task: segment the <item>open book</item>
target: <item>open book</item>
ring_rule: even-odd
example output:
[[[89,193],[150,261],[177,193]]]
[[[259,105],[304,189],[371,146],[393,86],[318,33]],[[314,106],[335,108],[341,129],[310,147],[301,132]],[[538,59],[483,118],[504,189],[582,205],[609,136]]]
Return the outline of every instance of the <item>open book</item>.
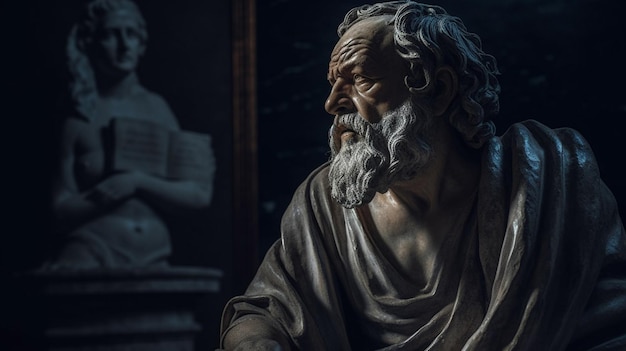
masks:
[[[140,171],[170,179],[192,180],[204,182],[211,182],[215,169],[215,161],[212,148],[210,135],[196,132],[171,130],[159,124],[150,121],[128,118],[114,118],[111,123],[113,146],[111,164],[113,171]]]

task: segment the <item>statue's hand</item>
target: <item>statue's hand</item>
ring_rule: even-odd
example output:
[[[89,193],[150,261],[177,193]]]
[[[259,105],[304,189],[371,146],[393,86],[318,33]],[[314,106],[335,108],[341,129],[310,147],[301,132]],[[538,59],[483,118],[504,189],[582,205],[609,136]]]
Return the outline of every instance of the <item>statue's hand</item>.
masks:
[[[136,172],[126,172],[112,175],[96,185],[89,195],[89,198],[100,204],[109,204],[124,200],[134,195],[141,175]]]
[[[283,349],[278,342],[273,340],[257,338],[254,338],[245,340],[235,347],[234,351],[283,351]]]

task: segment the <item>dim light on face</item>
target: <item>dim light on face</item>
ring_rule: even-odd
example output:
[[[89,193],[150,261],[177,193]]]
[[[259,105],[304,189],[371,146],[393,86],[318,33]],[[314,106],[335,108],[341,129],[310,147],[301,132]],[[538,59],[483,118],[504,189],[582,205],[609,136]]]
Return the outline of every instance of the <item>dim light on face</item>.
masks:
[[[95,59],[98,68],[105,72],[115,72],[128,73],[134,71],[137,67],[141,56],[145,50],[145,45],[140,33],[140,29],[138,21],[131,12],[123,10],[118,10],[108,13],[102,20],[101,25],[97,32],[94,43],[96,52]]]

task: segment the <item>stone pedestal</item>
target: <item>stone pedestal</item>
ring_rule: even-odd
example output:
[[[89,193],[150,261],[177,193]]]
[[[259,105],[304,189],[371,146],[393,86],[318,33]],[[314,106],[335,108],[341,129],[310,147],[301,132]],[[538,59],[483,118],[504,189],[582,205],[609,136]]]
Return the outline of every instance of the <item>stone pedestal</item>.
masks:
[[[15,294],[8,299],[7,309],[11,316],[6,324],[3,339],[9,350],[88,351],[193,351],[195,336],[203,330],[196,317],[199,300],[219,292],[221,272],[215,269],[192,267],[166,267],[168,268],[100,270],[69,272],[35,272],[14,277],[11,289]]]

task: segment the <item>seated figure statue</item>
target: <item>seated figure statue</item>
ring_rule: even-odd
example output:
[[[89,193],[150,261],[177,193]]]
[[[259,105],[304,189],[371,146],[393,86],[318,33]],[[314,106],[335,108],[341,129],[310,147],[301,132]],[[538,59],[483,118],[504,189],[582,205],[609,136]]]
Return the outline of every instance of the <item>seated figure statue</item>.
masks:
[[[498,137],[492,120],[499,110],[499,87],[495,57],[484,53],[478,36],[468,31],[460,19],[448,14],[443,8],[409,1],[393,1],[350,9],[338,29],[339,39],[330,56],[328,79],[332,87],[324,108],[335,118],[329,132],[331,160],[311,173],[297,190],[281,221],[281,238],[268,251],[246,292],[226,303],[222,321],[222,349],[231,350],[626,350],[626,237],[613,194],[602,181],[591,148],[579,133],[569,128],[551,129],[533,119],[513,125]]]
[[[86,4],[83,16],[70,33],[67,46],[68,64],[72,79],[70,83],[71,109],[61,128],[59,164],[53,194],[54,217],[58,220],[58,234],[62,235],[60,249],[43,267],[50,269],[81,269],[109,267],[136,267],[166,264],[171,252],[170,230],[166,221],[168,215],[188,209],[203,209],[211,203],[214,161],[207,134],[205,139],[202,177],[171,177],[145,167],[164,168],[168,156],[163,156],[168,136],[181,131],[177,120],[165,100],[157,94],[148,90],[140,83],[136,71],[137,65],[146,48],[147,36],[146,23],[136,4],[129,0],[92,0]]]

